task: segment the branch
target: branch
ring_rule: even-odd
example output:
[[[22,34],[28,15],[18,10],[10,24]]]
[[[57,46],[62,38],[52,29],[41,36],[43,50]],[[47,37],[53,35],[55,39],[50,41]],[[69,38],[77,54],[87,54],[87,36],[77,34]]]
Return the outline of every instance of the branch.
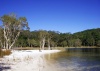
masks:
[[[20,34],[20,33],[19,31],[15,38],[13,42],[10,46],[9,49],[11,49],[17,39],[17,38]]]

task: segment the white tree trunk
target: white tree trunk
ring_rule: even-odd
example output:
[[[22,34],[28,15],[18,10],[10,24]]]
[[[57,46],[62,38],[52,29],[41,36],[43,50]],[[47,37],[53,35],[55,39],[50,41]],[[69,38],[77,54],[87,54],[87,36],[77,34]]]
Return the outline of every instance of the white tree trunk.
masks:
[[[43,38],[42,41],[42,48],[44,51],[45,42],[45,38]]]
[[[3,31],[4,31],[4,38],[5,38],[5,40],[4,43],[6,43],[6,46],[5,47],[6,49],[8,49],[8,38],[7,38],[7,34],[6,34],[7,33],[5,27],[5,26]],[[5,42],[6,41],[6,42]]]
[[[4,43],[3,48],[6,49],[5,46],[5,40]]]
[[[42,47],[42,41],[40,39],[40,51]]]
[[[50,50],[50,39],[48,37],[48,50]]]
[[[1,47],[2,49],[3,47],[3,45],[1,40],[0,39]]]
[[[4,48],[7,49],[11,49],[17,39],[20,34],[20,31],[18,31],[17,35],[14,37],[12,42],[10,41],[12,33],[11,35],[11,32],[13,31],[9,31],[9,26],[8,28],[5,24],[4,28],[3,33],[4,31],[4,39],[5,41],[3,42],[7,44],[4,44]],[[19,27],[20,27],[20,26],[19,25]],[[5,30],[5,28],[6,28],[6,29]]]
[[[9,49],[11,49],[17,39],[20,34],[20,32],[18,32],[18,33],[10,46]]]

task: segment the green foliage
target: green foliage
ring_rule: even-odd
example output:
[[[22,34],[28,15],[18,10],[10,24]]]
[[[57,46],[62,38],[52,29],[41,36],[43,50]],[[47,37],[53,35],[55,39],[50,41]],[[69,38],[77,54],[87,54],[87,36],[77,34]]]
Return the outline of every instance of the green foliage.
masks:
[[[44,36],[49,37],[50,37],[50,46],[55,47],[57,46],[62,47],[73,47],[88,46],[96,46],[100,47],[100,28],[98,28],[96,29],[86,30],[81,32],[73,33],[75,34],[67,33],[61,33],[54,31],[46,31],[44,32],[40,35],[38,34],[40,34],[40,30],[36,31],[37,30],[30,32],[31,31],[26,31],[22,32],[19,38],[17,43],[15,43],[21,46],[24,46],[29,47],[30,46],[35,47],[39,47],[39,44],[40,36]],[[46,40],[46,45],[45,45],[47,48],[47,43],[48,43]],[[46,35],[43,35],[44,34]]]
[[[62,41],[61,44],[62,48],[63,47],[67,46],[67,41]]]
[[[82,46],[97,46],[98,42],[100,39],[100,28],[96,28],[98,29],[93,29],[87,30],[73,34],[73,35],[78,37],[82,42]]]
[[[97,45],[99,48],[100,46],[100,40],[98,40]]]
[[[9,14],[11,15],[2,15],[4,16],[0,17],[0,21],[2,22],[0,25],[0,33],[2,37],[0,37],[0,41],[2,48],[9,49],[11,49],[13,45],[14,45],[17,40],[19,36],[21,31],[24,30],[29,30],[27,19],[24,17],[18,17],[14,14]],[[21,39],[22,43],[21,41],[20,44],[24,44],[22,45],[26,46],[25,42],[23,42],[25,39]],[[1,34],[2,32],[3,34],[4,35]]]

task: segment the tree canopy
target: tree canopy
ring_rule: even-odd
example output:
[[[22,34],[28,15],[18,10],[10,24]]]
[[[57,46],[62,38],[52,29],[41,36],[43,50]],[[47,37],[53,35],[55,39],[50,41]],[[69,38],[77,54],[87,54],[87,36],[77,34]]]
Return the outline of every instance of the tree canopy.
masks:
[[[48,43],[49,43],[49,46],[54,47],[58,47],[56,46],[61,47],[73,47],[88,46],[95,46],[100,47],[100,42],[99,44],[100,40],[100,28],[96,28],[98,29],[92,29],[79,32],[73,34],[69,33],[61,33],[54,31],[48,31],[44,30],[40,31],[40,30],[31,31],[27,31],[21,32],[21,34],[18,39],[18,42],[16,44],[17,47],[17,44],[24,46],[22,47],[27,47],[31,46],[29,45],[30,43],[32,47],[40,47],[40,40],[44,38],[45,38],[45,43],[44,43],[45,45],[43,46],[48,47]],[[50,41],[50,43],[48,41],[48,37]],[[21,41],[23,41],[23,44],[21,44]]]
[[[2,47],[6,49],[11,49],[17,39],[20,34],[21,31],[27,29],[29,29],[27,19],[24,17],[16,17],[16,15],[15,14],[11,14],[9,15],[2,15],[4,16],[0,17],[0,21],[2,21],[1,26],[0,24],[1,27],[0,32],[3,33],[2,38],[0,40],[2,44]]]

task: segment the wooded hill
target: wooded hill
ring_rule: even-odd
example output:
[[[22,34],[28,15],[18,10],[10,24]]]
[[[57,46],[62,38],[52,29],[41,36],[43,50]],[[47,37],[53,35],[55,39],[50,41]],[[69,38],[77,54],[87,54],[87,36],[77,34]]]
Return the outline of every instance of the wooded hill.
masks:
[[[24,17],[18,17],[14,14],[7,14],[9,15],[4,15],[0,17],[0,23],[1,21],[0,26],[0,48],[8,49],[12,49],[14,47],[40,47],[40,49],[44,49],[44,47],[48,47],[48,49],[51,49],[51,47],[73,47],[88,46],[93,46],[100,47],[100,28],[95,29],[91,29],[79,32],[73,34],[69,33],[61,33],[57,31],[51,31],[41,30],[29,31],[30,28],[29,28],[27,19]]]
[[[52,47],[73,47],[88,46],[93,46],[100,47],[100,28],[95,28],[97,29],[90,29],[83,31],[72,34],[70,33],[62,33],[55,31],[38,30],[32,31],[31,32],[27,30],[25,31],[24,29],[23,33],[22,31],[19,37],[14,46],[15,47],[43,47],[41,46],[49,47],[47,46]],[[44,43],[44,45],[40,45],[43,43]]]

